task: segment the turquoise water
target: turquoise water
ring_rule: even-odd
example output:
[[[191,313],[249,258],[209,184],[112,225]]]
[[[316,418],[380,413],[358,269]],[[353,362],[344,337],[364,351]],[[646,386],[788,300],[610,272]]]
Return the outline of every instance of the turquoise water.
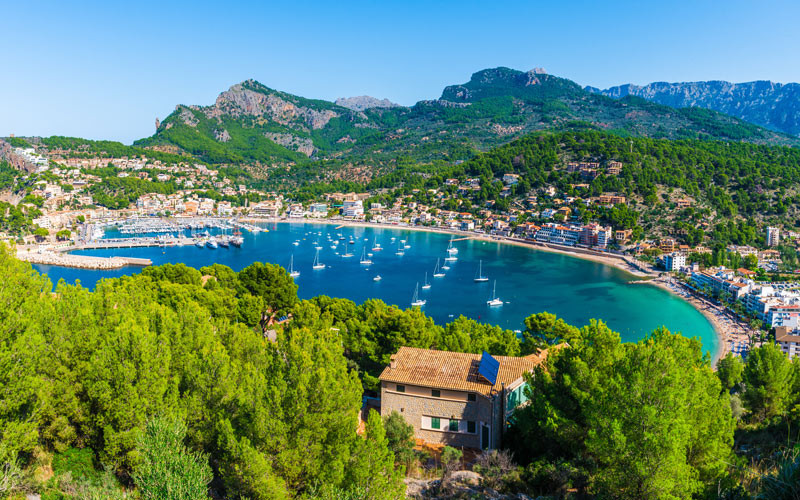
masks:
[[[322,294],[350,299],[358,303],[372,297],[404,308],[409,307],[416,284],[423,285],[425,271],[433,287],[419,291],[419,297],[428,301],[422,309],[440,325],[460,315],[511,329],[522,329],[524,317],[537,312],[548,311],[575,325],[584,325],[592,318],[602,319],[626,341],[636,341],[661,325],[672,331],[701,338],[705,350],[714,355],[719,343],[709,321],[686,302],[657,287],[627,284],[631,276],[616,268],[564,255],[494,242],[468,240],[456,242],[458,261],[449,263],[451,268],[442,279],[431,277],[438,257],[444,265],[449,235],[390,228],[343,227],[298,222],[269,225],[270,231],[256,234],[245,233],[243,248],[215,249],[187,247],[98,250],[75,252],[88,255],[150,258],[154,264],[183,263],[197,268],[217,262],[238,271],[255,261],[269,262],[288,267],[292,253],[295,267],[301,274],[296,280],[301,298],[310,298]],[[62,278],[71,284],[78,280],[84,287],[93,287],[99,279],[136,273],[141,268],[131,267],[109,271],[96,271],[46,266],[34,266],[41,272],[49,275],[54,282]],[[370,267],[358,263],[363,248],[370,252],[375,240],[385,249],[374,253]],[[320,261],[328,266],[321,270],[312,270],[315,241],[321,246]],[[505,303],[499,307],[486,306],[495,280],[497,295]],[[490,282],[474,283],[479,260],[483,261],[483,273],[490,278]],[[400,239],[406,239],[410,246],[402,257],[395,254]],[[344,245],[352,235],[355,241],[350,247],[353,257],[343,259]],[[334,251],[326,235],[337,241],[339,232],[347,238]],[[382,281],[372,281],[377,274]]]

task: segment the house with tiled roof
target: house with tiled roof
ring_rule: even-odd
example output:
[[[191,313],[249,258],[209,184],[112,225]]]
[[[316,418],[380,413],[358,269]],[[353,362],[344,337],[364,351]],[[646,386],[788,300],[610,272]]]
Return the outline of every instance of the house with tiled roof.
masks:
[[[413,426],[416,438],[429,443],[478,449],[494,449],[501,445],[503,433],[514,410],[526,401],[524,390],[526,385],[525,378],[546,357],[546,352],[522,357],[492,356],[487,353],[475,354],[402,347],[392,358],[379,377],[381,385],[381,415],[386,416],[396,410]]]

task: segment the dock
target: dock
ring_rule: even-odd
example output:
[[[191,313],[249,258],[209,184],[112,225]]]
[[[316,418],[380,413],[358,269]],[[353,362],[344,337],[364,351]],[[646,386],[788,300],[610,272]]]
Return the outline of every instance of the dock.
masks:
[[[124,248],[149,247],[163,247],[192,245],[196,243],[196,239],[183,237],[177,238],[149,237],[139,237],[136,238],[98,239],[81,243],[69,249],[70,250],[107,249]]]
[[[47,251],[42,251],[38,252],[19,252],[16,257],[23,261],[29,262],[33,264],[58,266],[84,269],[103,270],[117,269],[128,266],[139,266],[144,267],[152,265],[152,261],[149,259],[126,257],[99,257],[69,254]]]

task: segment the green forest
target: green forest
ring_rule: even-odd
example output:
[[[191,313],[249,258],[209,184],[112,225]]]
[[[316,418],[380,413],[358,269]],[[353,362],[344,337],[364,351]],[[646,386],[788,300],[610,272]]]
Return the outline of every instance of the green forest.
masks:
[[[363,395],[375,394],[378,374],[400,345],[515,356],[548,349],[547,361],[528,378],[530,404],[518,411],[506,432],[510,447],[481,461],[482,487],[548,498],[751,498],[794,498],[799,484],[780,482],[799,467],[794,447],[800,433],[800,363],[792,363],[772,345],[752,350],[746,364],[729,357],[721,359],[715,372],[699,341],[659,329],[637,344],[626,344],[600,320],[578,328],[544,312],[527,317],[522,335],[462,318],[441,327],[418,309],[403,310],[374,299],[361,304],[325,297],[299,301],[295,284],[284,268],[256,262],[238,273],[218,264],[197,270],[179,264],[146,268],[138,275],[99,281],[94,291],[61,282],[55,286],[2,248],[0,258],[0,497],[18,498],[35,491],[45,500],[88,498],[198,499],[212,496],[236,499],[402,499],[405,475],[428,477],[451,472],[458,449],[441,455],[441,465],[413,448],[407,425],[393,415],[383,421],[375,411],[364,416],[363,433],[356,432]],[[437,497],[448,498],[447,481],[439,483]]]

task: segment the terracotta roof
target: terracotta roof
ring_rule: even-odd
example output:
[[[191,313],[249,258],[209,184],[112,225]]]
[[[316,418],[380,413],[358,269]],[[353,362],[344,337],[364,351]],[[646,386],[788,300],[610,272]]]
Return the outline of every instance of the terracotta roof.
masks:
[[[494,390],[500,390],[503,385],[507,386],[520,378],[526,373],[533,370],[547,356],[547,351],[534,355],[523,357],[493,356],[500,364],[496,382],[494,386],[478,374],[478,370],[481,354],[462,353],[406,347],[401,347],[393,357],[394,369],[391,364],[384,369],[379,378],[382,381],[436,388],[480,393],[487,396]]]
[[[784,326],[775,327],[775,338],[776,342],[800,342],[800,336],[794,335],[794,331],[790,330],[789,327]]]

